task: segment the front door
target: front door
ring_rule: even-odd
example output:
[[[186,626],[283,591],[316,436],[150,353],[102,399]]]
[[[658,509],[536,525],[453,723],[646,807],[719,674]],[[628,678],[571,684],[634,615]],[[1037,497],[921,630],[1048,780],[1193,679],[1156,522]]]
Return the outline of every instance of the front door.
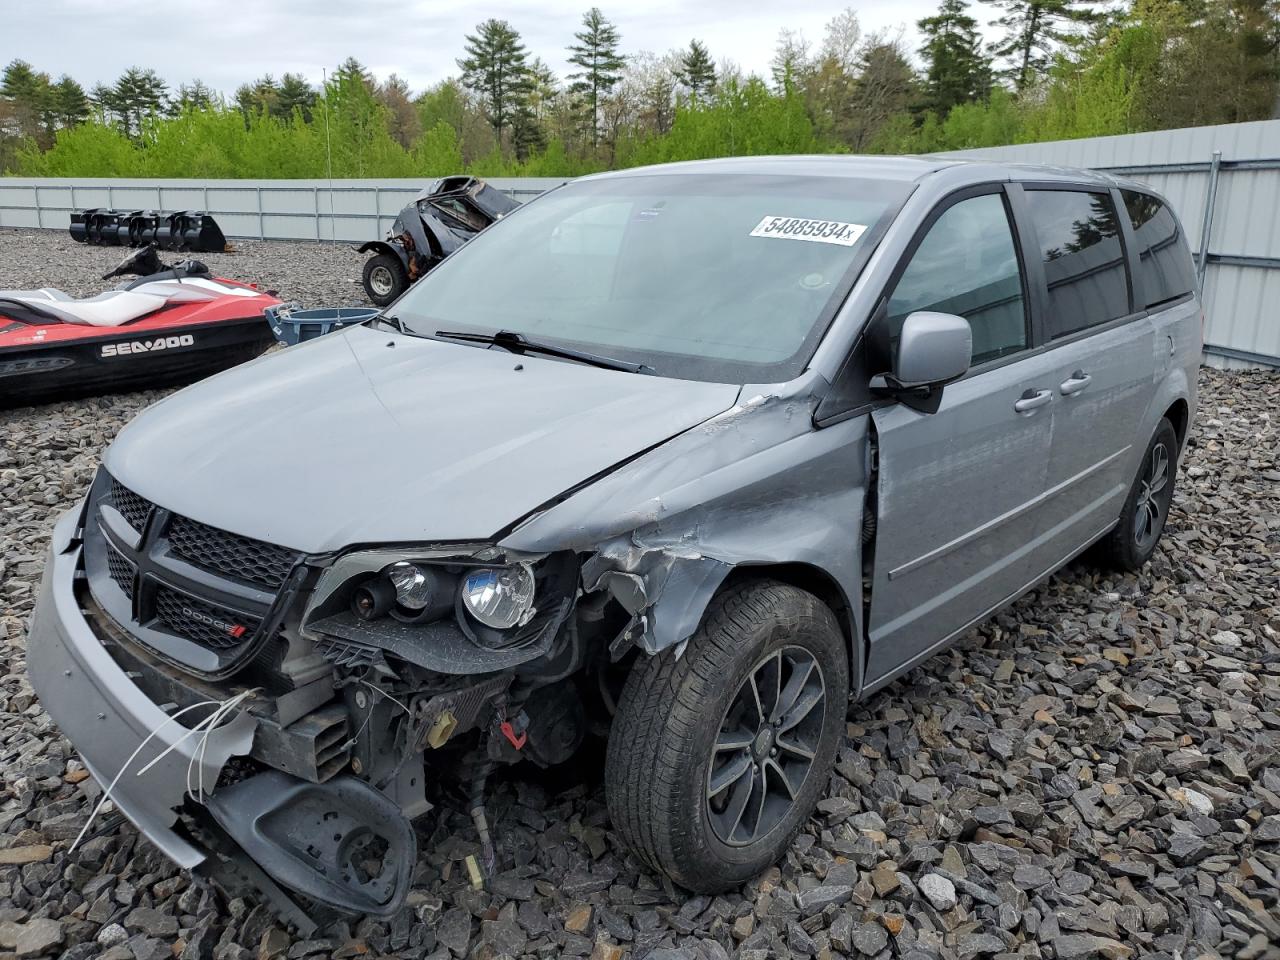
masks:
[[[1025,285],[1004,194],[997,186],[989,192],[955,201],[933,220],[892,288],[879,342],[893,344],[907,314],[921,309],[964,315],[974,331],[971,373],[945,388],[938,412],[926,415],[899,403],[873,413],[878,448],[878,521],[873,553],[867,678],[869,685],[924,657],[930,650],[1047,572],[1049,551],[1035,538],[1046,484],[1056,387],[1051,375],[1056,361],[1031,351]]]

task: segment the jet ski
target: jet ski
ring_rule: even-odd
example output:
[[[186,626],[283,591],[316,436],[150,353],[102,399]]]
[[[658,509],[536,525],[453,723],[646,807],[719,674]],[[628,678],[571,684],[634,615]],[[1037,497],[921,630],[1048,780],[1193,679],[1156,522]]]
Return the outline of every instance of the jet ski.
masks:
[[[106,393],[155,388],[191,382],[253,358],[273,343],[273,335],[263,316],[264,309],[281,303],[274,295],[247,284],[211,276],[207,266],[193,259],[165,267],[152,245],[132,254],[102,279],[134,274],[138,278],[102,294],[78,300],[56,289],[0,291],[0,408]]]

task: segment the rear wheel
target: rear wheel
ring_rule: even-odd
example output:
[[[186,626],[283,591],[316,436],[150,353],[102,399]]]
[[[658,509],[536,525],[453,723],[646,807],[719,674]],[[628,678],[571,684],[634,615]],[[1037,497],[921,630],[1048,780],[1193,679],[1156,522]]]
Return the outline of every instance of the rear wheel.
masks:
[[[386,306],[398,298],[408,286],[407,274],[403,265],[398,258],[390,254],[382,253],[370,258],[365,264],[363,271],[363,285],[367,296],[377,306]]]
[[[1176,431],[1167,419],[1162,419],[1149,443],[1117,525],[1103,542],[1103,551],[1111,566],[1131,572],[1139,570],[1153,554],[1163,532],[1173,497],[1177,464],[1178,442]]]
[[[690,890],[709,893],[736,887],[778,861],[825,791],[844,725],[849,686],[846,641],[832,612],[814,596],[790,585],[763,580],[737,585],[716,599],[681,657],[671,652],[637,661],[621,697],[610,736],[606,767],[606,788],[611,820],[623,839],[644,862]]]

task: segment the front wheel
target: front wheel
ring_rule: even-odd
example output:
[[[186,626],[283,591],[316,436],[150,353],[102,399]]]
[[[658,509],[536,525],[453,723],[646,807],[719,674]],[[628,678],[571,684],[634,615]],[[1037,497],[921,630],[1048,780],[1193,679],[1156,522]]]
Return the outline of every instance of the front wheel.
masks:
[[[708,894],[739,886],[780,859],[825,790],[844,726],[849,689],[847,643],[832,611],[810,593],[775,581],[761,580],[739,584],[717,597],[681,657],[671,651],[637,661],[623,691],[610,735],[606,766],[607,801],[613,826],[640,859],[687,889]]]
[[[396,300],[408,286],[407,272],[399,259],[392,254],[382,253],[374,256],[365,263],[362,280],[366,295],[377,306],[384,307]]]
[[[1177,465],[1178,443],[1177,434],[1169,420],[1162,419],[1149,443],[1124,506],[1117,525],[1102,543],[1105,555],[1111,566],[1135,573],[1146,563],[1154,552],[1164,529],[1173,497]]]

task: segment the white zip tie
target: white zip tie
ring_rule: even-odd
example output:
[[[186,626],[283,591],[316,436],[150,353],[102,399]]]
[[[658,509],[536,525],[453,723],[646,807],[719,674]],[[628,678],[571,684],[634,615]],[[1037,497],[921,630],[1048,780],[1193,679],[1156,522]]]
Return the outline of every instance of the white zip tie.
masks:
[[[137,772],[136,776],[142,776],[156,764],[190,737],[202,731],[210,721],[219,712],[215,711],[192,727],[180,738],[167,747],[144,767]],[[204,705],[214,706],[221,708],[227,701],[207,701]]]
[[[111,792],[130,765],[153,738],[170,723],[187,712],[203,707],[216,705],[220,702],[210,700],[188,706],[168,716],[166,720],[149,733],[127,759],[110,783],[104,790],[103,795],[92,811],[89,818],[76,837],[68,851],[73,852],[84,837],[96,817],[111,796]]]
[[[217,711],[208,718],[199,747],[193,754],[189,763],[187,776],[188,794],[199,803],[204,804],[204,790],[203,769],[209,737],[222,719],[248,698],[258,692],[260,688],[252,688],[224,701]],[[191,772],[194,764],[198,774],[198,795],[191,795]]]

